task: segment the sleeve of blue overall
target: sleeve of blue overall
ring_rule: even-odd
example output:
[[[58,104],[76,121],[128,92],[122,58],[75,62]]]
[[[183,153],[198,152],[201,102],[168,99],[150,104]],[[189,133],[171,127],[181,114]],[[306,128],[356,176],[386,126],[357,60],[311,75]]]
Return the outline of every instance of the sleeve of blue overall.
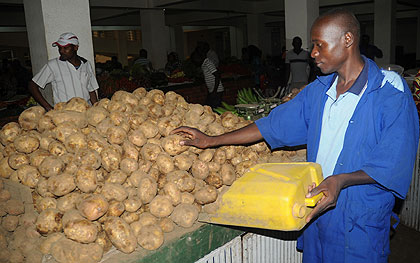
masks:
[[[379,99],[384,101],[378,105],[382,105],[378,112],[380,123],[376,124],[378,142],[372,150],[361,169],[365,172],[379,184],[392,192],[398,197],[404,199],[408,190],[411,180],[419,139],[419,126],[418,115],[411,93],[408,92],[408,87],[404,83],[404,89],[406,92],[399,91],[387,82],[381,89],[393,89],[392,93]]]
[[[260,119],[255,122],[259,130],[266,141],[270,146],[273,149],[285,146],[294,146],[306,144],[308,132],[308,124],[309,120],[308,115],[310,111],[310,104],[308,101],[310,87],[308,86],[301,91],[296,97],[288,102],[278,106],[270,112],[269,116]]]

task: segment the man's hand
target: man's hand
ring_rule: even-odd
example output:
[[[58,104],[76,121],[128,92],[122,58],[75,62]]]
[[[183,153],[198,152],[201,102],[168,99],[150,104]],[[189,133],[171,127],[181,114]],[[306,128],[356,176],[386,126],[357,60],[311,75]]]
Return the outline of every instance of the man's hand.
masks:
[[[309,192],[306,196],[306,198],[310,198],[319,194],[322,192],[323,194],[322,198],[320,199],[315,207],[306,219],[307,223],[315,217],[323,212],[328,209],[335,206],[339,195],[341,190],[343,186],[343,183],[339,175],[333,175],[335,176],[330,176],[323,181],[316,187],[314,183],[311,188],[310,186]]]
[[[323,212],[330,208],[335,206],[337,202],[340,193],[342,189],[351,186],[365,184],[372,184],[377,182],[363,171],[360,170],[355,172],[350,173],[346,173],[329,176],[316,187],[314,185],[309,188],[309,193],[305,196],[308,198],[315,196],[322,192],[325,195],[318,202],[316,206],[311,213],[307,216],[306,222],[308,222]]]
[[[170,133],[171,134],[179,134],[187,138],[187,140],[184,140],[180,142],[181,145],[192,146],[194,146],[200,148],[207,148],[212,146],[211,141],[212,137],[209,136],[205,134],[198,130],[199,129],[184,126],[180,126],[182,127],[177,128]]]

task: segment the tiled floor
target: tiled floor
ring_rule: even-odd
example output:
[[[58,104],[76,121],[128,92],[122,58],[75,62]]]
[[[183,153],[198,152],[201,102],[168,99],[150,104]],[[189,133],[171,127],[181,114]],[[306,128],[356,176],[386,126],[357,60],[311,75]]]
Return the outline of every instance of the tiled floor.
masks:
[[[391,253],[389,259],[389,263],[420,263],[420,232],[400,224],[395,231],[391,237]]]

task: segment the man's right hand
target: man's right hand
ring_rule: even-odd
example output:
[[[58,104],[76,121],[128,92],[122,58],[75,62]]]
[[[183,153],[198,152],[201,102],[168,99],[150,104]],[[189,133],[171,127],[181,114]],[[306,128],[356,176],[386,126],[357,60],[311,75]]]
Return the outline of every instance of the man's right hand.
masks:
[[[200,148],[207,148],[213,146],[212,144],[211,146],[212,138],[214,137],[211,137],[205,134],[198,130],[198,129],[185,126],[181,126],[181,127],[175,129],[169,134],[179,134],[187,138],[185,139],[187,140],[183,140],[179,143],[182,145],[190,146],[194,146]]]

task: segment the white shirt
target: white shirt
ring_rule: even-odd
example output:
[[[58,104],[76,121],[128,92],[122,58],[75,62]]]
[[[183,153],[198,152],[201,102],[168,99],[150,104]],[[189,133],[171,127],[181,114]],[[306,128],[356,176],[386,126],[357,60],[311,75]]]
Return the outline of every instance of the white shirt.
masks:
[[[53,98],[54,104],[61,102],[66,102],[74,97],[79,97],[84,99],[89,102],[90,98],[89,93],[98,89],[99,87],[91,65],[89,61],[83,62],[82,60],[80,66],[77,70],[69,61],[63,61],[57,58],[48,61],[46,65],[31,79],[39,86],[44,89],[46,84],[50,83],[52,84]]]
[[[291,82],[294,83],[301,82],[308,83],[308,67],[309,52],[305,50],[300,50],[302,51],[298,54],[295,53],[294,50],[291,50],[286,53],[285,63],[289,63],[290,64],[290,68],[291,74],[292,75]]]
[[[207,53],[207,58],[211,60],[209,61],[212,61],[215,66],[218,67],[219,63],[219,59],[217,53],[213,50],[209,50]]]
[[[210,59],[206,58],[201,66],[204,76],[205,82],[209,92],[212,93],[215,85],[215,76],[212,74],[217,71],[217,68],[216,67]],[[225,89],[224,88],[222,84],[220,80],[217,90],[217,92],[221,92]]]

